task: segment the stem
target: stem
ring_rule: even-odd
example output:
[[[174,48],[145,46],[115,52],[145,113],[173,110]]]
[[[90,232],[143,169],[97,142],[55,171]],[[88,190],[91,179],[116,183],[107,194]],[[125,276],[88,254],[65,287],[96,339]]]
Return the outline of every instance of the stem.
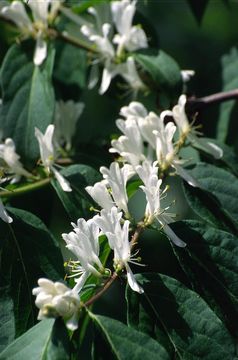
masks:
[[[103,295],[116,279],[118,276],[116,272],[115,271],[105,284],[102,289],[88,300],[84,305],[87,307],[89,307],[91,305],[99,298]]]
[[[187,100],[186,108],[188,112],[193,113],[198,111],[206,107],[211,105],[216,104],[234,99],[238,99],[238,89],[233,89],[233,90],[225,92],[216,93],[205,97],[199,98],[192,97]]]
[[[88,45],[88,44],[77,38],[73,37],[66,32],[67,31],[60,32],[55,29],[51,28],[49,28],[48,31],[48,35],[53,38],[57,38],[74,46],[85,50],[91,52],[97,53],[97,52],[96,48],[93,47]]]
[[[138,223],[135,231],[131,239],[130,245],[131,247],[131,249],[137,244],[138,240],[138,239],[140,235],[144,230],[145,229],[145,225],[143,221],[142,221]]]
[[[17,196],[33,191],[37,190],[49,184],[51,180],[51,178],[44,178],[46,179],[42,179],[34,183],[26,185],[23,186],[11,191],[12,190],[1,191],[0,193],[0,197],[8,197],[8,198]]]

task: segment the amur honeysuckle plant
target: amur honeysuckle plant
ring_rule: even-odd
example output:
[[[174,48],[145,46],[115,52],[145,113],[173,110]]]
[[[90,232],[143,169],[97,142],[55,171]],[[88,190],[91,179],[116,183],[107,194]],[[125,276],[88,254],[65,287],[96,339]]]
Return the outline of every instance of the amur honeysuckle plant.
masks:
[[[223,62],[224,91],[200,98],[195,95],[200,92],[193,80],[197,76],[193,69],[193,55],[191,51],[191,69],[181,69],[176,60],[159,47],[160,24],[154,23],[148,14],[159,10],[161,2],[128,0],[112,1],[11,0],[0,3],[1,48],[0,161],[0,329],[0,359],[208,359],[237,359],[238,315],[238,170],[236,128],[233,117],[238,83],[238,51],[234,48]],[[212,104],[216,110],[213,119],[207,119],[206,109]],[[204,5],[196,12],[197,2],[189,0],[189,4],[196,15],[204,11]],[[206,133],[214,135],[208,139]]]

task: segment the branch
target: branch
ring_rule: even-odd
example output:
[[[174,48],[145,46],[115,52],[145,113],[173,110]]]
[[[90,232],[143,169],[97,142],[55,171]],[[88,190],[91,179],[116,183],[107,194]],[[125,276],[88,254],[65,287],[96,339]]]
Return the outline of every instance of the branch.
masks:
[[[224,92],[216,93],[205,97],[199,98],[192,97],[187,99],[186,108],[187,112],[190,113],[194,113],[207,107],[214,104],[218,104],[222,102],[228,101],[233,99],[237,99],[238,101],[238,89],[235,89],[230,91]]]
[[[87,307],[89,307],[91,305],[99,298],[103,295],[116,279],[118,276],[116,272],[114,272],[107,282],[105,284],[102,289],[88,300],[84,305]]]
[[[33,191],[43,187],[49,184],[51,180],[51,178],[44,178],[46,179],[42,179],[33,183],[22,186],[13,190],[10,190],[0,191],[0,197],[13,197],[21,195],[25,193]]]

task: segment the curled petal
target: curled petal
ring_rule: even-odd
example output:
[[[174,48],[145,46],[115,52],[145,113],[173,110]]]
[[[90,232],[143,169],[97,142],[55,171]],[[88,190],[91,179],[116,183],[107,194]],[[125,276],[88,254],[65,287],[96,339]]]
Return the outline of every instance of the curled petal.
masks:
[[[40,36],[37,38],[35,51],[34,56],[34,64],[37,66],[41,65],[43,63],[47,56],[47,44],[45,40]]]
[[[70,192],[72,191],[72,187],[71,189],[69,182],[53,167],[51,167],[51,169],[60,185],[63,191]]]
[[[163,227],[163,229],[165,233],[176,246],[181,247],[185,247],[186,245],[186,243],[179,238],[169,226],[168,224],[164,224]]]
[[[136,280],[133,273],[132,272],[129,266],[130,265],[126,265],[126,267],[128,283],[132,290],[137,292],[141,294],[145,292],[144,291],[142,287],[140,286],[139,285]]]

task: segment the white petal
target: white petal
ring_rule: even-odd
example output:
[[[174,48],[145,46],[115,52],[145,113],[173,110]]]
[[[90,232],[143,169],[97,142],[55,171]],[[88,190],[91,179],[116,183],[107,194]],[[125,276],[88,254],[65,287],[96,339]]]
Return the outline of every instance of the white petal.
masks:
[[[69,182],[53,167],[51,167],[51,169],[60,185],[63,191],[70,192],[72,191],[72,187],[71,189]]]
[[[132,290],[133,290],[141,294],[145,292],[144,291],[142,287],[140,286],[139,285],[136,280],[133,273],[132,272],[129,266],[130,265],[126,265],[126,267],[128,283]]]
[[[41,36],[37,38],[36,42],[36,46],[34,56],[34,64],[37,66],[41,65],[46,58],[47,56],[47,44],[45,40],[41,37]]]
[[[223,155],[223,151],[220,147],[213,143],[203,138],[200,138],[192,134],[187,137],[190,139],[194,146],[198,145],[197,146],[213,156],[216,159],[220,159]]]
[[[193,177],[184,169],[179,165],[174,162],[173,161],[172,165],[176,170],[177,174],[183,178],[188,184],[194,187],[200,187],[200,185],[198,181]]]
[[[109,88],[112,77],[112,73],[109,69],[105,67],[103,71],[101,85],[99,90],[99,94],[101,95],[105,93],[107,90]]]
[[[170,225],[164,224],[163,225],[163,229],[165,233],[170,239],[173,243],[179,247],[185,247],[186,245],[186,243],[179,238],[169,226]]]
[[[66,324],[66,326],[69,330],[74,331],[78,328],[78,316],[77,312],[75,312],[70,319],[67,320],[65,324]]]
[[[13,220],[7,213],[7,211],[6,211],[2,202],[0,198],[0,218],[4,221],[8,223],[12,223],[13,221]]]

